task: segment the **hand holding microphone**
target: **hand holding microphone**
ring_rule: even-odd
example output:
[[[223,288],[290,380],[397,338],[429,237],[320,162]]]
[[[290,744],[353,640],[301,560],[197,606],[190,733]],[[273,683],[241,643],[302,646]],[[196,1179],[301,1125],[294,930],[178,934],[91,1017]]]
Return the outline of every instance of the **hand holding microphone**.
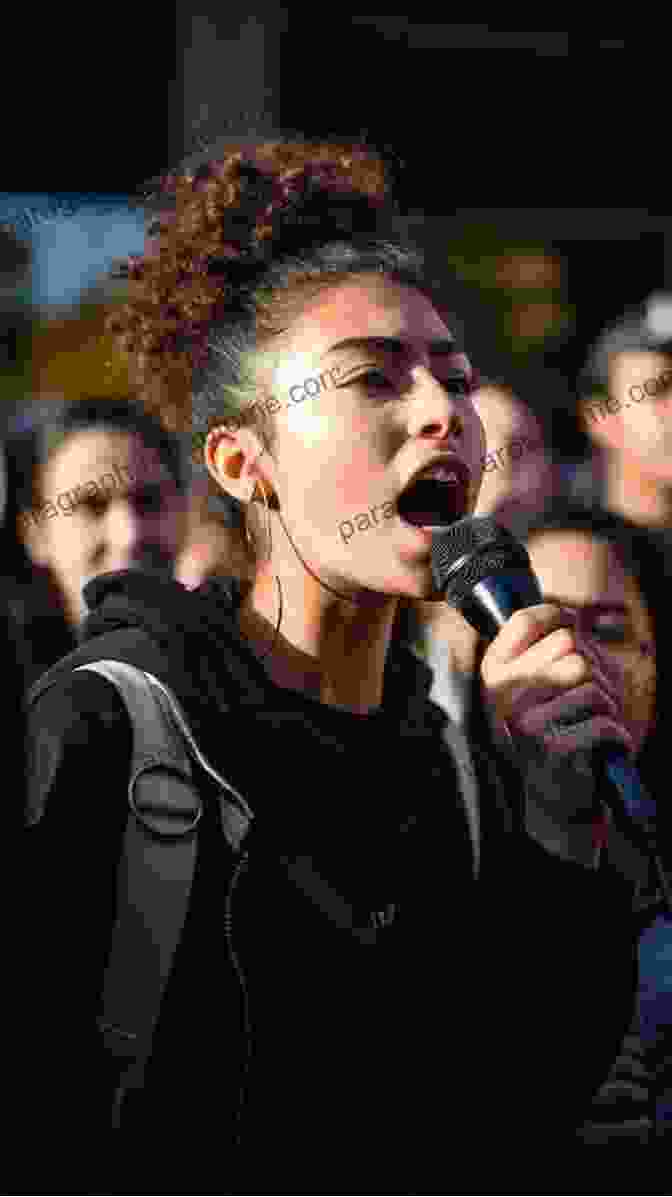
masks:
[[[582,653],[577,652],[573,613],[551,604],[542,603],[515,612],[496,634],[483,657],[481,673],[495,716],[506,726],[513,737],[532,737],[541,741],[548,750],[564,756],[602,744],[621,744],[631,753],[635,746],[621,719],[621,706],[613,680],[607,677],[602,663],[584,645]]]
[[[585,645],[583,653],[577,653],[571,613],[545,602],[525,548],[513,535],[489,517],[462,519],[432,537],[432,570],[436,588],[490,644],[482,661],[482,675],[496,714],[511,734],[541,744],[553,754],[569,755],[590,748],[602,796],[617,820],[626,819],[653,859],[668,909],[672,910],[672,898],[656,847],[656,808],[632,762],[633,741],[621,721],[621,700],[613,680],[607,677],[605,667]]]
[[[458,609],[466,620],[491,642],[482,661],[482,677],[495,714],[511,734],[540,739],[550,751],[564,755],[599,744],[609,743],[631,752],[634,744],[619,717],[621,708],[616,679],[607,678],[604,664],[585,645],[583,653],[577,653],[574,614],[545,602],[524,545],[489,517],[463,519],[433,537],[432,562],[434,581],[448,604]]]

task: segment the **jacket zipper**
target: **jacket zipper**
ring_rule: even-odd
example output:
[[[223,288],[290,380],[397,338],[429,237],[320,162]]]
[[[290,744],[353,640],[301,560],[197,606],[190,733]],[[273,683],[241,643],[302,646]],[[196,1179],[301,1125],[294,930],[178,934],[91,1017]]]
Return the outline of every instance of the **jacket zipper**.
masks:
[[[234,1140],[236,1146],[240,1147],[243,1110],[246,1096],[252,1053],[252,1031],[248,991],[246,979],[240,960],[233,943],[232,922],[233,896],[240,877],[248,862],[248,853],[244,851],[236,865],[229,885],[225,907],[225,934],[230,958],[236,973],[243,997],[244,1027],[247,1051],[243,1067],[235,1121],[236,1128]]]

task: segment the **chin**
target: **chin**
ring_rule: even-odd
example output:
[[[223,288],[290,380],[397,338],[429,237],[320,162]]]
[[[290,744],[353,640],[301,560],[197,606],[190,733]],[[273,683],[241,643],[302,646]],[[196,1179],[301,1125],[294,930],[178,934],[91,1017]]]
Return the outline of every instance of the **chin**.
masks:
[[[407,576],[400,584],[397,580],[395,587],[397,593],[402,597],[424,601],[442,601],[442,594],[437,591],[432,572],[430,555],[426,562],[417,562],[409,567],[409,562],[404,562],[404,572]]]

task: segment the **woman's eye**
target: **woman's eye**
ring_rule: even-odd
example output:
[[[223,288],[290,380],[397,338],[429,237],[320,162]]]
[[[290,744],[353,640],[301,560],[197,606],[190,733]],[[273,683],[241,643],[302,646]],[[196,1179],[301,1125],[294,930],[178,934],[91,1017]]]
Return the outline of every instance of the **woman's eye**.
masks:
[[[466,377],[462,374],[444,379],[437,379],[441,386],[451,393],[463,398],[471,394],[472,388]],[[367,385],[376,390],[393,388],[394,384],[390,380],[381,370],[370,370],[359,376],[358,380],[365,380]]]
[[[383,387],[392,385],[382,371],[378,370],[370,370],[359,377],[366,380],[367,384],[374,387],[374,389],[382,389]]]

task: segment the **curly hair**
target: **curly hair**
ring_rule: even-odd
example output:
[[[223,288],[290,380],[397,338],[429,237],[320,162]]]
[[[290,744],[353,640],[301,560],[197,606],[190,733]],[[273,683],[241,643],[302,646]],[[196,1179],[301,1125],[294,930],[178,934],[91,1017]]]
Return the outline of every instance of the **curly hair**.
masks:
[[[272,422],[268,425],[258,398],[267,390],[263,366],[275,340],[322,290],[336,286],[357,275],[377,273],[430,293],[421,252],[408,241],[400,209],[390,194],[389,172],[381,155],[361,143],[274,139],[258,143],[232,142],[218,148],[218,158],[165,175],[143,199],[151,214],[144,254],[129,257],[124,271],[129,280],[129,302],[106,323],[130,364],[132,377],[145,404],[176,432],[190,432],[194,470],[205,469],[203,447],[210,428],[227,423],[255,428],[270,452],[274,443]],[[233,501],[233,509],[240,523],[240,506]]]

